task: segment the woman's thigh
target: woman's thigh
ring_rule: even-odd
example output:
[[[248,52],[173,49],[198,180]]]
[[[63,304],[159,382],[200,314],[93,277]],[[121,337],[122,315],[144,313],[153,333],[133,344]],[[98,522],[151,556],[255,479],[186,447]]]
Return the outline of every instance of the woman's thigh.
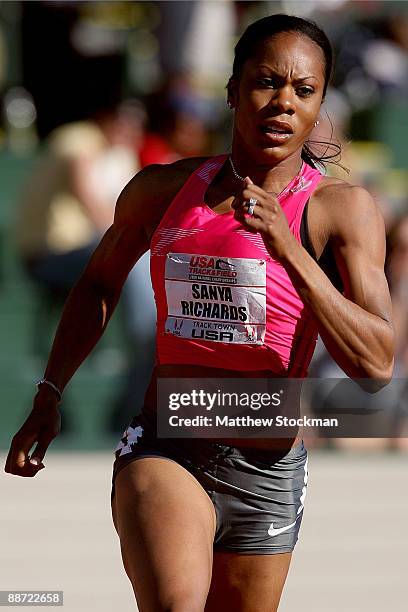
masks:
[[[163,609],[190,612],[203,612],[211,579],[214,537],[216,520],[214,508],[207,494],[195,478],[179,464],[169,459],[158,457],[136,459],[121,469],[115,480],[115,494],[112,507],[114,523],[120,539],[122,556],[126,572],[132,584],[140,612],[158,612]]]
[[[218,612],[222,610],[234,610],[234,612],[277,612],[282,592],[289,569],[292,553],[264,554],[243,554],[223,552],[214,553],[212,581],[204,612]]]

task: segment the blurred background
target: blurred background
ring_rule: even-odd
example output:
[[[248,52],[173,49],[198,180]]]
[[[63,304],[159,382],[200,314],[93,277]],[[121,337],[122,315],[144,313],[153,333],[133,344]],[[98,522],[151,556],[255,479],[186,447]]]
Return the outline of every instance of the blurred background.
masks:
[[[0,448],[5,448],[30,407],[35,381],[42,376],[60,312],[68,293],[112,219],[116,198],[127,181],[141,168],[150,163],[167,163],[182,157],[220,153],[230,149],[231,113],[226,106],[226,83],[230,74],[234,44],[249,23],[267,14],[284,11],[314,19],[325,29],[335,48],[336,68],[312,143],[317,153],[334,154],[333,142],[342,145],[341,165],[327,164],[328,173],[367,187],[379,203],[385,218],[389,245],[386,269],[393,296],[398,339],[396,376],[404,378],[408,367],[408,149],[408,5],[404,2],[322,0],[257,2],[207,1],[188,2],[58,1],[0,2],[0,87],[2,108],[0,134],[0,331],[2,346],[0,373],[4,406],[0,416]],[[108,449],[140,407],[153,356],[154,310],[146,255],[130,274],[108,332],[66,389],[62,410],[63,424],[61,436],[53,443],[55,448]],[[319,342],[310,375],[320,377],[343,376]],[[388,446],[404,446],[403,441],[390,442]]]
[[[11,439],[30,410],[35,381],[42,376],[58,318],[69,291],[112,219],[116,198],[129,179],[146,164],[171,162],[182,157],[220,153],[230,150],[231,113],[226,106],[226,85],[232,65],[234,43],[249,23],[270,13],[285,12],[313,19],[324,28],[335,48],[336,67],[312,145],[319,152],[335,152],[330,143],[342,144],[341,166],[327,163],[327,173],[367,187],[383,210],[387,233],[386,272],[392,294],[397,343],[395,377],[407,381],[408,357],[408,6],[407,2],[326,0],[144,2],[124,1],[0,1],[0,315],[2,407],[0,413],[0,450],[6,454]],[[93,554],[98,554],[102,531],[107,545],[115,548],[115,560],[108,556],[106,576],[121,576],[120,559],[109,530],[108,490],[113,452],[123,428],[140,408],[153,357],[154,314],[147,256],[130,273],[118,307],[104,337],[66,389],[62,407],[62,434],[51,444],[49,468],[40,475],[44,500],[51,496],[59,517],[69,525],[69,502],[76,517],[75,495],[92,498],[80,515],[85,527],[98,510],[102,528],[93,538]],[[408,501],[395,499],[400,515],[393,509],[393,537],[378,541],[375,555],[369,530],[384,519],[386,503],[377,504],[375,475],[383,472],[391,492],[401,488],[408,440],[401,436],[408,401],[406,381],[396,402],[395,437],[378,440],[309,441],[316,467],[314,519],[306,533],[305,554],[315,553],[315,560],[328,551],[316,547],[316,537],[325,525],[325,492],[330,490],[329,473],[337,473],[341,485],[330,493],[343,501],[330,510],[347,513],[350,499],[362,494],[368,506],[359,505],[354,524],[361,530],[370,507],[372,521],[364,523],[367,537],[359,542],[371,559],[382,554],[383,565],[360,584],[362,602],[375,577],[391,570],[386,555],[403,555],[403,543],[397,532]],[[346,564],[355,543],[355,532],[349,532],[350,547],[339,537],[336,556],[345,562],[338,576],[338,608],[323,589],[306,610],[384,610],[389,587],[402,588],[394,572],[376,586],[385,589],[364,603],[341,603],[341,580],[348,585],[359,568]],[[28,488],[35,485],[3,474],[2,487],[11,495],[3,517],[16,538],[31,541],[33,523],[15,517],[14,504],[23,503]],[[312,377],[339,377],[343,375],[319,342],[311,369]],[[105,592],[124,610],[133,609],[130,587],[120,582],[105,582]],[[16,578],[22,554],[7,547],[8,587],[25,588]],[[103,497],[88,487],[93,475],[106,489]],[[361,469],[352,485],[346,476],[353,467],[354,456]],[[308,587],[297,570],[297,594]],[[90,581],[86,610],[93,609],[93,588]],[[48,516],[43,507],[34,509],[38,522]],[[46,588],[44,579],[31,588]],[[331,571],[316,564],[315,572]],[[401,610],[399,599],[390,609]],[[71,609],[83,609],[77,600]]]

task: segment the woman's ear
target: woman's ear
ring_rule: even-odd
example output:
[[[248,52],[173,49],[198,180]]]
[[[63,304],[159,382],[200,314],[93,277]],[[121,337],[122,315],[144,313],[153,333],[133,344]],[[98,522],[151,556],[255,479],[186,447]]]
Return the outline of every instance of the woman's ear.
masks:
[[[227,104],[228,108],[232,109],[236,107],[236,101],[237,83],[234,77],[230,77],[230,78],[227,85]]]

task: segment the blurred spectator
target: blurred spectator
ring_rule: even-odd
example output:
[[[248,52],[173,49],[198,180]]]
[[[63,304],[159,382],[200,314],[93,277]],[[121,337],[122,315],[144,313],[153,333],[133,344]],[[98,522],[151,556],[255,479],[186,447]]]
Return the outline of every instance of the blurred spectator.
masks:
[[[112,222],[115,202],[122,188],[138,169],[137,149],[142,135],[142,120],[140,113],[126,105],[114,111],[101,111],[91,120],[68,124],[58,128],[51,133],[25,187],[18,207],[16,221],[16,235],[17,247],[27,272],[35,283],[63,298],[77,279],[94,248]]]
[[[199,156],[208,153],[209,145],[209,135],[207,127],[214,115],[214,109],[212,104],[201,97],[192,84],[189,75],[180,75],[174,77],[159,90],[150,96],[148,100],[149,115],[150,119],[149,126],[142,143],[140,150],[140,162],[142,167],[152,163],[169,163],[185,157]]]
[[[382,97],[407,96],[408,92],[408,16],[402,12],[397,16],[392,16],[384,21],[382,35],[368,42],[362,52],[362,64],[367,75],[375,82]]]
[[[216,87],[221,83],[221,90],[224,84],[225,76],[230,67],[232,55],[231,40],[234,35],[235,23],[234,3],[227,0],[219,0],[215,2],[209,2],[205,0],[198,0],[194,2],[159,2],[161,21],[157,32],[160,45],[160,58],[164,74],[172,76],[186,71],[195,76],[197,90],[202,93],[206,90]]]

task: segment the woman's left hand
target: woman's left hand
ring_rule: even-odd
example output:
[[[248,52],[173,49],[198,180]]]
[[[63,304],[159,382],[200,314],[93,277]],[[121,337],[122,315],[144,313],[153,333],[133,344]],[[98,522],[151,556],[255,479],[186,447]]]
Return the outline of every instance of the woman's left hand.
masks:
[[[297,242],[289,228],[286,216],[281,207],[277,198],[253,183],[249,177],[247,177],[243,186],[242,193],[235,197],[231,207],[235,210],[234,218],[242,224],[244,228],[255,233],[259,232],[263,239],[266,247],[274,258],[284,258]],[[251,197],[257,200],[254,210],[253,215],[248,215],[248,203]]]

